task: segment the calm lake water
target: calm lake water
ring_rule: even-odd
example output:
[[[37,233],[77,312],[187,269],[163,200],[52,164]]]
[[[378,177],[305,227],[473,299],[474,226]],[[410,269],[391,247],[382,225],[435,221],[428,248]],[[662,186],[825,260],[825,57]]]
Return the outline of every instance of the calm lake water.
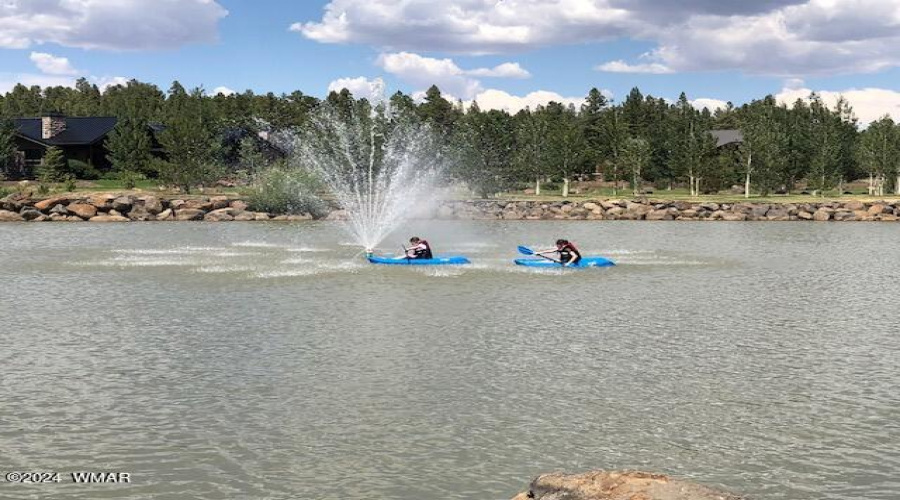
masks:
[[[391,237],[384,246],[391,251],[412,233],[426,236],[440,252],[468,254],[476,264],[465,268],[387,268],[367,265],[337,225],[264,223],[20,224],[0,224],[0,471],[114,471],[131,473],[131,485],[11,484],[0,481],[0,498],[135,499],[508,499],[541,472],[633,468],[667,473],[765,499],[895,499],[900,497],[900,224],[564,222],[419,222]],[[569,237],[586,252],[610,256],[621,265],[608,269],[539,271],[512,266],[516,245],[548,246],[556,237]]]

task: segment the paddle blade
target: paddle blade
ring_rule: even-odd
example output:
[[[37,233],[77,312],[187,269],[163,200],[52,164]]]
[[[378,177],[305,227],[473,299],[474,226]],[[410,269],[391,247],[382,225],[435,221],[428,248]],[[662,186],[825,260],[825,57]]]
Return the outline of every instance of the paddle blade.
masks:
[[[518,250],[521,254],[526,255],[534,255],[535,252],[529,248],[524,246],[518,246]]]

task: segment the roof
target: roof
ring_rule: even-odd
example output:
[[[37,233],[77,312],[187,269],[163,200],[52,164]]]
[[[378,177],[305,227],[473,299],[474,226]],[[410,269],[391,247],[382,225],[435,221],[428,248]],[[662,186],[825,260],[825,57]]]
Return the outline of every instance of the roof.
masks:
[[[732,129],[724,129],[720,130],[713,130],[709,133],[715,138],[717,142],[716,146],[719,147],[735,143],[743,143],[744,136],[740,130]]]
[[[90,145],[103,139],[115,126],[118,118],[112,117],[65,117],[66,127],[64,131],[49,139],[42,139],[42,118],[22,118],[14,120],[18,132],[21,136],[38,143],[53,146],[80,145]]]

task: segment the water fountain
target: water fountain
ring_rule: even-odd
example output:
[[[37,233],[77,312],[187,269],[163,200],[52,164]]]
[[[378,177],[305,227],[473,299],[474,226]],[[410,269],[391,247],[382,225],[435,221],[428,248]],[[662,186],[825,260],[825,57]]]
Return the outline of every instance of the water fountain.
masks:
[[[325,184],[334,200],[347,214],[347,228],[355,241],[369,253],[392,231],[411,215],[422,210],[424,204],[433,198],[433,191],[444,160],[436,137],[431,128],[410,114],[392,110],[389,102],[382,99],[371,104],[363,99],[345,106],[327,102],[315,111],[304,131],[293,135],[294,144],[290,148],[292,161],[296,166],[313,171]]]

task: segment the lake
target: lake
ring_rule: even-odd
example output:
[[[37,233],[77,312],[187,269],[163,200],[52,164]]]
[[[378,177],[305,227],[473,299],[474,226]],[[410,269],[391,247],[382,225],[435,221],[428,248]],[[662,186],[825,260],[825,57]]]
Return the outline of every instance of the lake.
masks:
[[[131,473],[131,484],[0,484],[0,498],[139,499],[509,499],[540,472],[633,468],[666,473],[763,499],[896,499],[900,494],[900,368],[900,225],[885,223],[534,222],[414,222],[381,245],[392,253],[413,233],[427,238],[439,253],[463,253],[473,260],[472,267],[414,268],[369,266],[340,227],[331,223],[270,223],[0,224],[0,333],[0,471],[110,471]],[[609,269],[537,270],[512,266],[516,244],[548,248],[559,236],[573,240],[587,254],[607,255],[620,265]]]

